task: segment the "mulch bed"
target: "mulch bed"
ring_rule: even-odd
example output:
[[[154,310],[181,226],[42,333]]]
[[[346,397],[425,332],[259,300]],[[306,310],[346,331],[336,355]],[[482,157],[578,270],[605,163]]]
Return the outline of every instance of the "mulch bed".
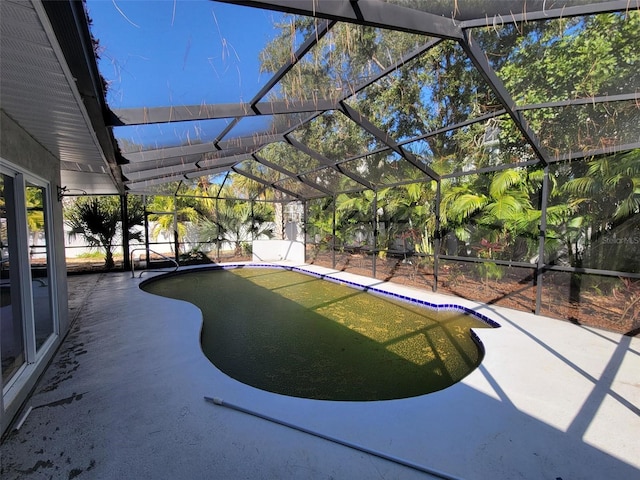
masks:
[[[640,331],[640,281],[623,281],[617,278],[586,279],[583,285],[572,285],[571,273],[550,272],[544,275],[540,314],[579,325],[595,327],[631,336],[639,335]],[[443,262],[439,274],[437,292],[527,312],[534,312],[536,303],[536,288],[534,284],[533,269],[505,268],[501,279],[483,278],[476,265],[451,262]],[[417,259],[402,258],[376,258],[376,278],[415,287],[432,290],[435,280],[432,267],[417,265]],[[336,269],[372,277],[372,256],[353,255],[336,252]],[[332,256],[330,251],[306,260],[310,263],[332,268]]]

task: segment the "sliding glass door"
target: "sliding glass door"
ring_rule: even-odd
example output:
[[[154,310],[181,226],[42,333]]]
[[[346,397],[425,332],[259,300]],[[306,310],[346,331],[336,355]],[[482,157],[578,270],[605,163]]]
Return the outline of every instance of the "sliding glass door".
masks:
[[[21,290],[17,243],[17,230],[14,177],[3,174],[0,177],[0,253],[1,257],[0,272],[0,347],[2,370],[2,384],[6,386],[26,362],[25,340],[25,328],[21,305],[23,296]]]
[[[28,377],[30,365],[36,364],[53,343],[54,336],[58,333],[53,254],[51,239],[50,189],[48,184],[26,173],[14,170],[3,162],[0,172],[0,327],[0,354],[2,361],[2,390],[4,399],[14,385],[21,382],[21,377]]]

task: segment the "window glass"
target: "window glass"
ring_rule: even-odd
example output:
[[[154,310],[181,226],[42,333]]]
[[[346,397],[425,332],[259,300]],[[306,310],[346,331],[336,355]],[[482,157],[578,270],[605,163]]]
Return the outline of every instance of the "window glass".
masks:
[[[20,301],[20,288],[18,270],[17,247],[14,240],[17,236],[17,230],[15,214],[14,187],[14,179],[7,175],[0,175],[0,305],[0,337],[1,343],[0,347],[2,368],[2,381],[4,386],[11,379],[25,362],[24,321],[21,314]]]
[[[27,183],[25,193],[29,249],[29,258],[32,287],[36,346],[37,351],[54,331],[54,326],[52,310],[51,279],[49,272],[50,265],[47,229],[46,196],[47,192],[45,188]]]

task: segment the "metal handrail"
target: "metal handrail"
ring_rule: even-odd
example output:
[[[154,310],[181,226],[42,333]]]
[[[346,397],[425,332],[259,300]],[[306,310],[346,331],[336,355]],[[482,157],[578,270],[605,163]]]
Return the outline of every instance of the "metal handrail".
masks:
[[[136,248],[130,251],[130,262],[131,266],[132,278],[135,278],[135,266],[133,258],[133,253],[136,251],[143,251],[153,253],[175,264],[175,268],[172,272],[178,271],[179,265],[175,259],[166,256],[160,253],[150,249],[142,248]],[[142,270],[138,278],[141,278],[143,273],[146,271],[149,272],[165,272],[165,270]],[[150,259],[147,253],[147,265],[151,264],[150,263]]]

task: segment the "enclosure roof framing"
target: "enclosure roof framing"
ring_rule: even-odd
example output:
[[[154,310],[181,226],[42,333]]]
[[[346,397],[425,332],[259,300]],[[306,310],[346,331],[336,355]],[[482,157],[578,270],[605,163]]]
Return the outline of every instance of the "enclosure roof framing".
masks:
[[[595,19],[613,17],[638,22],[640,0],[522,0],[504,1],[332,0],[203,0],[199,5],[230,8],[242,18],[257,14],[279,27],[271,40],[244,35],[247,42],[254,41],[263,79],[237,97],[196,92],[186,100],[152,101],[119,104],[105,94],[105,84],[112,82],[95,53],[94,26],[103,19],[92,18],[91,26],[82,1],[7,0],[3,5],[2,109],[22,125],[32,125],[37,140],[61,159],[62,179],[83,179],[89,193],[104,193],[90,183],[108,181],[111,192],[139,192],[169,182],[182,182],[233,171],[293,198],[305,199],[305,195],[336,195],[331,184],[338,177],[340,187],[350,192],[355,185],[372,190],[405,183],[419,173],[435,181],[469,173],[563,162],[637,149],[640,142],[640,87],[637,74],[640,59],[621,57],[630,53],[611,52],[613,60],[631,73],[611,69],[602,74],[613,78],[601,88],[579,88],[582,78],[545,79],[537,62],[553,56],[553,42],[571,43]],[[505,131],[518,138],[519,158],[506,158],[498,164],[474,163],[474,155],[455,143],[459,136],[483,152]],[[50,96],[47,116],[20,83],[26,74],[39,82],[31,87],[34,100],[48,77],[75,100],[73,107],[58,105],[62,91]],[[44,33],[55,55],[32,57],[32,46],[20,42],[19,28],[31,29],[32,36]],[[40,122],[46,118],[60,127],[56,137],[44,135]],[[248,165],[274,175],[274,179],[261,178],[239,164],[249,159]],[[20,14],[31,10],[40,24],[22,25]],[[443,170],[439,163],[445,150],[458,163]],[[520,68],[521,81],[509,77],[502,66]],[[542,35],[562,30],[563,25],[574,25],[545,44]],[[459,96],[441,85],[459,81]],[[194,3],[180,8],[187,17],[196,11]],[[297,194],[286,187],[292,180],[302,184]],[[453,57],[457,62],[453,80],[447,78]],[[59,79],[51,64],[57,62],[66,79]],[[633,29],[627,42],[631,47],[640,35]],[[144,86],[153,79],[131,73]],[[526,49],[532,47],[536,53],[526,65]],[[327,168],[327,185],[315,182]],[[528,95],[528,80],[534,83],[535,95]],[[392,171],[383,181],[374,175]],[[592,126],[578,124],[598,117]],[[195,138],[183,132],[205,132]],[[22,59],[22,73],[14,66]],[[276,12],[269,19],[262,11]],[[358,58],[361,42],[365,51]],[[349,144],[343,135],[353,135]]]
[[[306,121],[310,120],[322,112],[338,108],[339,102],[360,91],[384,77],[406,63],[421,55],[442,41],[442,39],[433,39],[401,58],[386,69],[354,88],[351,92],[346,92],[338,99],[316,99],[309,101],[282,100],[278,101],[260,101],[268,91],[264,87],[251,102],[235,104],[226,104],[159,107],[148,107],[117,109],[110,110],[109,121],[109,126],[141,125],[159,123],[229,118],[238,118],[251,116],[314,112]],[[272,88],[298,61],[309,49],[301,49],[294,55],[294,59],[282,68],[268,83]],[[317,32],[315,39],[327,32],[329,28]],[[315,42],[307,42],[313,46]]]
[[[409,152],[404,149],[393,139],[386,133],[379,129],[360,113],[348,105],[344,102],[341,102],[341,110],[344,114],[378,139],[386,145],[392,150],[399,154],[405,159],[433,179],[437,181],[440,177],[434,170],[421,164],[412,153]]]
[[[443,17],[389,3],[382,2],[375,0],[334,0],[330,2],[313,0],[215,0],[224,2],[281,11],[287,13],[312,17],[326,18],[336,21],[355,23],[366,26],[379,27],[444,38],[458,39],[463,36],[460,28],[453,19]]]
[[[181,106],[132,108],[112,110],[110,125],[115,126],[136,125],[217,119],[293,113],[309,113],[335,109],[338,103],[334,100],[319,99],[312,101],[275,101],[251,103]]]
[[[214,142],[203,144],[188,145],[162,148],[151,150],[146,150],[124,154],[126,159],[132,162],[158,160],[168,158],[180,157],[185,155],[204,154],[215,152],[223,152],[228,149],[239,148],[257,149],[262,146],[283,139],[283,135],[256,135],[251,137],[242,137],[221,142]]]
[[[464,29],[473,27],[492,26],[502,25],[506,23],[538,21],[565,18],[603,13],[620,12],[637,9],[639,5],[638,0],[612,0],[614,1],[587,2],[577,5],[569,1],[554,2],[548,9],[546,2],[538,1],[521,2],[523,1],[502,2],[504,4],[508,4],[508,10],[497,10],[495,14],[460,22],[460,27]],[[500,2],[491,2],[496,4]]]
[[[461,44],[480,73],[500,101],[502,105],[513,120],[543,164],[548,164],[548,157],[541,147],[539,139],[531,129],[528,123],[522,114],[516,110],[516,103],[503,83],[491,67],[485,53],[474,40],[470,30],[465,30],[465,37]]]
[[[343,170],[337,163],[332,161],[306,145],[296,140],[290,136],[286,136],[285,138],[288,144],[301,151],[309,156],[318,160],[323,164],[348,177],[358,183],[369,189],[374,190],[375,188],[373,184],[358,175]]]
[[[257,154],[253,154],[252,156],[257,162],[275,170],[281,173],[290,178],[294,178],[303,183],[307,185],[328,195],[332,195],[334,193],[321,186],[316,183],[304,178],[302,175],[298,175],[290,171],[275,163],[269,161]]]

